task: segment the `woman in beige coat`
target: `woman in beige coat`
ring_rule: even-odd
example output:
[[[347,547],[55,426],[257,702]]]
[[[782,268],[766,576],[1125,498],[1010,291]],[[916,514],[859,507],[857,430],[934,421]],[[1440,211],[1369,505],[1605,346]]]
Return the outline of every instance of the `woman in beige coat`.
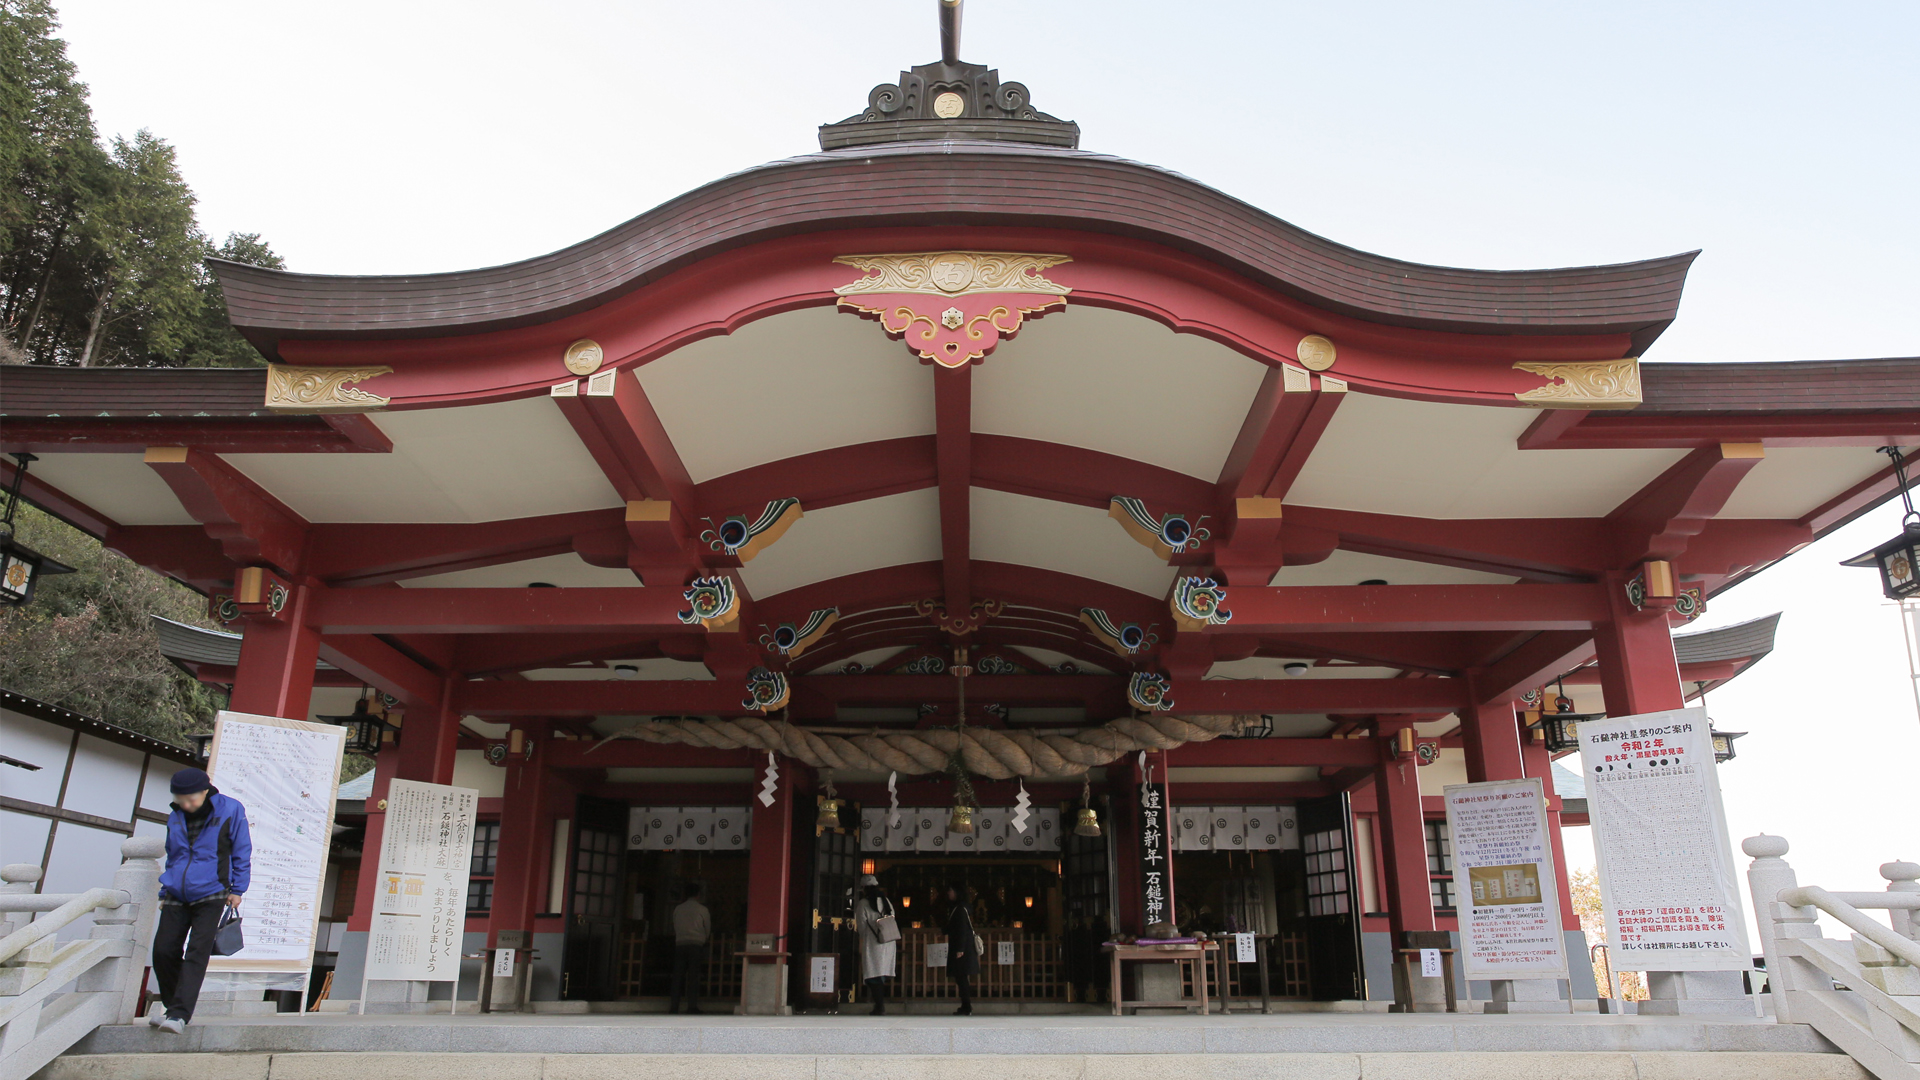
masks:
[[[896,908],[874,875],[865,875],[860,880],[862,895],[855,907],[854,920],[862,957],[863,977],[874,1004],[872,1015],[885,1015],[888,983],[896,972],[898,941],[882,941],[876,926],[876,920],[896,916]]]

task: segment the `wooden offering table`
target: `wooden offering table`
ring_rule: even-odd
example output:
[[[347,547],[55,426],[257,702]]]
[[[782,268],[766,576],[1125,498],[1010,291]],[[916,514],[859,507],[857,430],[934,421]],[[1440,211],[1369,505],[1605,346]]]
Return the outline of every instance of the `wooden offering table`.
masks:
[[[1110,997],[1113,1015],[1120,1016],[1126,1008],[1153,1007],[1183,1008],[1197,1005],[1202,1016],[1209,1013],[1206,966],[1209,952],[1220,954],[1217,942],[1188,941],[1151,944],[1106,943],[1102,948],[1109,953],[1111,968],[1111,984]],[[1185,965],[1195,993],[1194,998],[1179,998],[1168,1000],[1124,1000],[1122,966],[1128,961],[1177,962]]]

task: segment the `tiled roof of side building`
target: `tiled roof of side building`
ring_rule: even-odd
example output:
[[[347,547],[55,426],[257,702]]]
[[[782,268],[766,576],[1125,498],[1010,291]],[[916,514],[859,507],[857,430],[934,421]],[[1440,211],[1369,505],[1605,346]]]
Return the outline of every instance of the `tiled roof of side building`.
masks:
[[[1673,645],[1677,662],[1682,664],[1720,662],[1745,659],[1757,660],[1772,651],[1778,626],[1782,613],[1777,613],[1717,629],[1673,635]]]
[[[1920,410],[1920,357],[1843,360],[1685,363],[1648,362],[1641,365],[1643,403],[1635,412],[1680,413],[1758,413],[1894,411]]]
[[[27,417],[74,416],[132,418],[229,417],[274,416],[264,405],[267,374],[266,368],[81,368],[46,365],[0,365],[0,416]]]

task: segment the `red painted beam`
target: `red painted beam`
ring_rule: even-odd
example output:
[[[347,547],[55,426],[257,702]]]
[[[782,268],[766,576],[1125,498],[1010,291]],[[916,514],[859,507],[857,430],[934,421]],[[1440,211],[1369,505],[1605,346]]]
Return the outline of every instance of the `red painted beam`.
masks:
[[[9,417],[0,438],[0,451],[42,453],[140,453],[151,446],[191,446],[210,453],[346,453],[391,452],[391,443],[377,430],[344,432],[320,416],[171,419],[103,417]]]
[[[302,518],[228,463],[209,453],[188,447],[149,447],[144,460],[172,490],[188,513],[206,529],[207,534],[220,542],[225,555],[239,563],[266,563],[291,576],[302,573],[309,526]]]
[[[51,515],[97,538],[105,535],[116,524],[113,520],[79,500],[71,497],[33,474],[30,467],[21,485],[21,497]],[[12,458],[0,458],[0,489],[11,490],[14,482],[17,466]]]
[[[1477,694],[1483,702],[1510,700],[1525,692],[1542,686],[1592,659],[1594,652],[1592,631],[1575,630],[1571,631],[1549,631],[1536,634],[1484,669],[1474,681]]]
[[[1607,524],[1616,537],[1615,565],[1630,566],[1644,559],[1675,560],[1686,552],[1689,542],[1719,513],[1747,473],[1765,457],[1759,443],[1721,443],[1696,449],[1637,492],[1608,515]]]
[[[623,511],[618,508],[468,524],[406,523],[313,525],[309,572],[333,585],[342,587],[383,584],[410,578],[538,558],[574,550],[576,537],[622,528]]]
[[[210,592],[231,587],[235,566],[215,540],[200,526],[182,525],[178,526],[112,526],[101,536],[104,546],[143,566],[170,576],[204,592]]]
[[[818,451],[756,466],[702,482],[695,487],[695,503],[704,508],[758,507],[778,498],[797,497],[809,511],[931,487],[937,483],[935,436],[911,436]]]
[[[1355,629],[1412,631],[1586,629],[1608,618],[1607,602],[1599,586],[1548,584],[1506,585],[1446,585],[1316,586],[1229,588],[1226,602],[1233,615],[1231,622],[1207,628],[1210,634],[1277,634]]]
[[[1270,368],[1247,414],[1217,482],[1220,504],[1229,507],[1235,499],[1256,497],[1283,499],[1345,396],[1344,384],[1328,385],[1323,377],[1311,375],[1307,371],[1284,364]]]
[[[1612,566],[1613,553],[1599,519],[1430,519],[1291,505],[1285,508],[1287,527],[1304,526],[1337,534],[1340,549],[1538,580],[1565,582],[1589,581]]]
[[[678,591],[612,587],[608,588],[487,588],[349,589],[317,590],[310,612],[311,622],[329,634],[433,633],[438,634],[579,633],[621,630],[634,632],[683,633],[688,629],[677,617],[685,602]]]
[[[975,433],[972,438],[976,486],[1106,510],[1114,495],[1127,495],[1194,514],[1211,512],[1215,503],[1212,486],[1182,473],[1103,452],[1068,445],[1004,435]]]
[[[1224,679],[1172,680],[1175,713],[1241,712],[1258,713],[1341,713],[1364,714],[1438,711],[1447,712],[1464,705],[1467,696],[1464,681],[1439,678],[1403,679],[1334,679],[1306,678],[1285,680]]]
[[[942,550],[942,597],[948,617],[963,619],[969,615],[973,600],[970,544],[971,536],[972,436],[971,377],[973,364],[966,364],[954,369],[933,366],[937,468]]]
[[[713,768],[748,768],[765,761],[764,754],[749,750],[712,748],[647,742],[635,739],[592,740],[552,740],[542,742],[539,752],[540,759],[551,767],[564,769],[634,767]]]
[[[1816,508],[1800,519],[1799,523],[1819,535],[1848,522],[1885,500],[1896,496],[1900,491],[1894,468],[1890,464]],[[1915,471],[1909,485],[1920,484],[1920,471]],[[1892,445],[1908,440],[1890,440],[1886,445]]]
[[[438,705],[444,674],[424,667],[389,644],[372,635],[323,635],[319,645],[319,657],[362,682],[394,696],[405,706],[414,709],[434,708]]]
[[[584,384],[579,396],[553,398],[623,500],[647,499],[671,502],[691,516],[694,509],[692,480],[637,377],[622,369],[603,385],[611,392],[593,395]]]
[[[1875,447],[1920,440],[1920,413],[1906,412],[1802,415],[1781,414],[1639,415],[1632,413],[1594,412],[1559,430],[1546,423],[1547,413],[1517,440],[1520,449],[1704,448],[1723,442],[1763,442],[1772,447],[1845,446]]]
[[[1169,752],[1167,765],[1172,768],[1206,767],[1370,766],[1376,762],[1378,753],[1372,739],[1294,738],[1267,738],[1263,739],[1221,739],[1185,745]]]

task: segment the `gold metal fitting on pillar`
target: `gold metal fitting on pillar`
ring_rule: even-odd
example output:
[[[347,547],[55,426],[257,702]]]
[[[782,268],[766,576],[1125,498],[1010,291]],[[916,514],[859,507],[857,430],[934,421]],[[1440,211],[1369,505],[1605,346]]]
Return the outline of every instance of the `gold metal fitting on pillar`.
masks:
[[[1395,735],[1395,748],[1397,756],[1410,756],[1416,752],[1416,733],[1411,726],[1400,728]]]

